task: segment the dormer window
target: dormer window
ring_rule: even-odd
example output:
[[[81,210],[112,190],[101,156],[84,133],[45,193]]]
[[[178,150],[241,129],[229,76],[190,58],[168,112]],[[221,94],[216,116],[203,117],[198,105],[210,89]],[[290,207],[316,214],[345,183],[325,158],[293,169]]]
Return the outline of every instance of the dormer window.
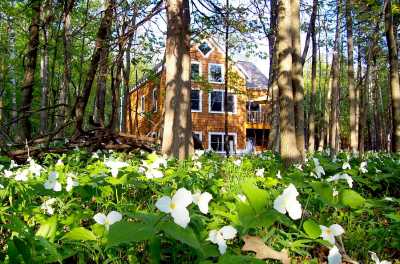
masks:
[[[209,63],[208,68],[208,78],[209,82],[216,83],[223,83],[224,79],[223,78],[223,69],[222,64],[217,64]]]
[[[198,47],[198,48],[204,56],[207,56],[212,50],[212,49],[208,43],[204,41],[204,42],[201,43]]]

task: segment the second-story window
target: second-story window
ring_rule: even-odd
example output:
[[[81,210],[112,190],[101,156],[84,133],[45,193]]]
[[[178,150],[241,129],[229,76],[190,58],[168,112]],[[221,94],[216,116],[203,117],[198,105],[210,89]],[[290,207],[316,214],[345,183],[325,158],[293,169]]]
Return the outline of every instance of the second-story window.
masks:
[[[143,96],[145,95],[141,96],[140,105],[141,106],[140,109],[141,113],[144,113],[145,111],[145,96]]]
[[[218,91],[213,90],[215,91],[210,92],[209,99],[209,112],[224,112],[224,91]],[[236,113],[236,97],[234,94],[228,93],[227,100],[227,111],[231,113]]]
[[[202,109],[201,95],[201,91],[197,89],[198,90],[191,90],[191,108],[192,112],[200,112],[202,111],[201,107]]]
[[[198,62],[192,62],[191,65],[191,79],[194,80],[198,80],[201,75],[200,63]]]
[[[152,92],[152,112],[157,112],[158,108],[158,95],[157,88],[154,88]]]
[[[210,63],[208,67],[208,78],[209,82],[218,83],[223,83],[223,69],[221,64],[216,64]]]

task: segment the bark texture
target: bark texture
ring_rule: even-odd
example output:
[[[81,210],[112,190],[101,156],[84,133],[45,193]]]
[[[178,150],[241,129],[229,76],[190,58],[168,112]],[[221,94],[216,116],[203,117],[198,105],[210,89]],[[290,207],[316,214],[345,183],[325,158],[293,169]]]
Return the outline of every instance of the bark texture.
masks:
[[[193,153],[192,123],[191,118],[190,95],[191,97],[190,70],[190,30],[189,32],[190,19],[189,0],[167,0],[166,4],[167,12],[167,31],[166,54],[166,86],[165,105],[164,124],[162,146],[162,153],[181,159],[186,158]]]

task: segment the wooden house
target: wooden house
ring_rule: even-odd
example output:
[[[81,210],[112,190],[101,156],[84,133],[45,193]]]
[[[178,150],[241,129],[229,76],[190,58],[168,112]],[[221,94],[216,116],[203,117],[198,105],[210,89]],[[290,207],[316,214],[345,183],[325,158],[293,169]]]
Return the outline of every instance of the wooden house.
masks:
[[[230,64],[229,68],[228,121],[229,138],[231,151],[237,153],[248,152],[253,148],[260,150],[266,148],[270,128],[271,108],[267,93],[267,79],[253,63],[242,61]],[[191,74],[192,78],[191,85],[192,89],[191,94],[192,123],[194,137],[201,140],[203,148],[224,153],[224,122],[225,118],[224,99],[224,51],[212,38],[197,44],[192,45],[190,52],[191,56]],[[165,94],[165,70],[162,65],[158,65],[151,75],[141,81],[130,91],[127,120],[127,131],[132,134],[149,136],[162,139],[164,98]]]

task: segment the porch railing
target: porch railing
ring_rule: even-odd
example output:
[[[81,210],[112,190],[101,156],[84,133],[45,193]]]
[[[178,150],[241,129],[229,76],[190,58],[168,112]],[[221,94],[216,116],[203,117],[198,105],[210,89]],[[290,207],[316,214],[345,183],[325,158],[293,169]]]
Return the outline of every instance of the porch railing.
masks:
[[[268,114],[267,112],[253,111],[247,111],[247,122],[250,123],[263,123],[268,124],[270,119]]]

